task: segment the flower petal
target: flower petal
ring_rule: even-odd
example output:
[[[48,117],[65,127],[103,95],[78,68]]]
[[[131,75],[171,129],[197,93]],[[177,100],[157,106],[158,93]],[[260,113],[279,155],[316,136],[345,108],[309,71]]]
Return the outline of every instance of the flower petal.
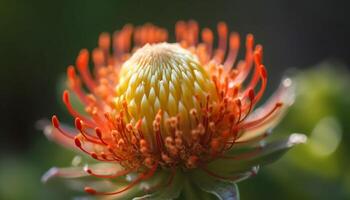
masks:
[[[163,171],[160,171],[155,174],[150,179],[143,181],[139,183],[127,190],[121,193],[113,195],[104,196],[102,199],[105,200],[114,200],[135,199],[149,199],[149,198],[153,199],[153,195],[152,198],[147,196],[149,194],[146,194],[147,190],[151,190],[161,184],[165,182],[167,177],[167,173]],[[115,187],[114,190],[118,188],[124,188],[128,186],[128,184],[122,183]],[[163,198],[155,195],[154,198]],[[133,181],[133,178],[130,178],[129,181]]]
[[[229,173],[224,174],[222,171],[220,171],[213,169],[213,170],[206,168],[202,168],[202,170],[199,170],[193,173],[193,176],[197,178],[194,179],[203,179],[200,177],[204,177],[208,176],[221,180],[228,181],[236,183],[242,181],[255,175],[256,175],[259,169],[259,167],[258,166],[254,166],[249,170],[237,172],[237,171]]]
[[[306,135],[294,133],[287,138],[277,141],[269,143],[259,149],[259,151],[256,151],[257,147],[252,147],[256,153],[252,154],[249,156],[244,156],[238,159],[222,158],[212,162],[208,165],[208,169],[213,170],[211,171],[216,171],[223,175],[232,174],[239,172],[246,171],[250,169],[254,166],[268,164],[273,162],[278,159],[292,147],[298,144],[305,143],[307,139]]]
[[[70,180],[65,181],[66,185],[71,189],[75,191],[78,191],[83,192],[85,187],[88,186],[93,188],[98,191],[110,191],[126,187],[128,183],[124,180],[125,181],[118,181],[118,182],[110,180],[89,180],[85,181],[81,180],[70,179]],[[96,196],[92,196],[88,194],[83,195],[83,196],[77,197],[74,199],[87,199],[114,200],[118,200],[131,199],[135,196],[139,195],[143,193],[143,191],[140,187],[140,184],[138,184],[133,187],[121,193],[116,195]]]
[[[182,199],[201,200],[216,200],[217,198],[213,195],[209,193],[205,192],[203,192],[201,188],[200,188],[195,184],[193,183],[188,179],[183,182],[183,192],[182,190],[180,197],[177,199]]]
[[[65,178],[64,182],[65,182],[67,186],[73,190],[83,192],[86,186],[93,188],[97,191],[110,191],[117,190],[121,188],[126,188],[134,179],[133,174],[126,175],[119,178],[107,179],[100,180],[96,179],[88,173],[86,171],[86,167],[76,167],[58,168],[54,167],[47,172],[42,178],[42,182],[46,182],[56,177]],[[144,195],[144,185],[149,183],[154,184],[151,179],[146,182],[148,183],[143,182],[139,183],[127,190],[123,192],[118,194],[112,195],[101,196],[101,199],[131,199],[136,196]],[[116,164],[108,163],[97,163],[99,164],[90,165],[88,168],[96,173],[104,173],[100,175],[111,175],[116,174],[123,169],[120,165]],[[159,176],[155,176],[158,182],[160,181],[160,174]],[[79,198],[85,199],[87,197],[83,196]]]
[[[49,170],[43,175],[41,180],[45,183],[55,177],[66,178],[70,179],[71,178],[80,178],[88,176],[90,176],[90,174],[86,172],[86,166],[84,167],[78,166],[80,167],[72,167],[60,168],[54,167]],[[112,175],[118,173],[118,172],[123,170],[123,169],[119,164],[111,163],[97,163],[99,164],[94,164],[89,166],[88,168],[94,172],[94,173],[104,175]]]
[[[73,140],[72,139],[67,137],[60,132],[60,131],[53,127],[51,122],[48,120],[43,119],[43,120],[38,121],[37,124],[38,129],[42,130],[47,138],[50,140],[55,142],[65,147],[70,149],[74,149],[78,151],[80,151],[75,145]],[[77,133],[77,131],[72,127],[62,124],[59,125],[63,128],[61,129],[67,130],[67,133]],[[73,137],[76,135],[72,135]]]
[[[145,192],[142,190],[141,183],[139,183],[133,187],[121,193],[113,195],[101,196],[100,200],[117,200],[132,199],[133,197],[142,195]],[[115,185],[114,190],[118,188],[123,188],[127,187],[127,184],[117,184],[119,185]]]
[[[273,96],[263,105],[257,109],[252,113],[250,115],[246,121],[253,121],[262,117],[272,110],[272,109],[278,102],[282,103],[282,107],[278,110],[272,116],[267,118],[267,119],[257,126],[248,129],[244,131],[242,135],[235,141],[242,142],[249,141],[261,136],[271,129],[275,127],[283,117],[286,113],[289,107],[294,103],[295,95],[295,85],[290,78],[284,78],[280,86]]]
[[[82,167],[73,167],[61,168],[53,167],[49,170],[42,176],[41,181],[45,183],[55,177],[72,178],[78,178],[88,176],[88,174],[84,171]]]

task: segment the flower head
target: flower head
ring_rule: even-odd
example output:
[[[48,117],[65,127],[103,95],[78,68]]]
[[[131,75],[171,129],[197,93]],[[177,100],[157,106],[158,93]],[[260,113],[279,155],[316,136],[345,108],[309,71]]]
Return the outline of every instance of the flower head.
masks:
[[[261,45],[254,45],[253,35],[249,34],[245,43],[246,51],[244,60],[237,60],[240,38],[235,32],[229,34],[227,24],[219,23],[217,29],[218,38],[217,47],[214,47],[214,33],[208,28],[201,30],[195,21],[185,22],[181,21],[176,24],[175,34],[177,43],[167,43],[167,31],[150,24],[135,28],[129,25],[114,34],[112,40],[109,34],[102,33],[98,41],[98,47],[92,51],[93,75],[89,70],[89,52],[85,49],[80,52],[77,58],[76,67],[69,65],[67,73],[70,92],[63,92],[63,100],[68,110],[75,119],[75,129],[71,129],[61,124],[56,116],[52,116],[52,126],[47,126],[46,135],[67,146],[74,148],[90,156],[101,163],[81,168],[50,170],[43,178],[47,179],[56,176],[71,177],[82,177],[89,176],[108,179],[119,183],[115,191],[97,191],[95,187],[86,186],[85,191],[92,194],[111,195],[115,197],[121,197],[132,193],[131,197],[158,197],[177,198],[183,186],[180,180],[188,179],[204,191],[223,197],[228,194],[214,188],[236,182],[257,173],[258,166],[269,162],[286,149],[305,140],[304,135],[294,134],[285,140],[265,145],[259,143],[269,135],[269,131],[280,119],[293,100],[293,85],[290,79],[285,79],[276,93],[265,105],[253,112],[255,107],[262,97],[266,87],[268,75],[262,61],[263,49]],[[85,113],[80,113],[73,108],[70,97],[71,93],[77,96],[85,108]],[[233,196],[233,187],[224,189]],[[169,184],[178,184],[177,188],[169,187]],[[185,179],[182,174],[190,174]]]

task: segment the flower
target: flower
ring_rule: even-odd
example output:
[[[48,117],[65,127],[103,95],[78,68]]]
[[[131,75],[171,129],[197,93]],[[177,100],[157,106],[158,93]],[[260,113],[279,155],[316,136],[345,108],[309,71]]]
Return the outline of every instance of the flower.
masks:
[[[132,198],[173,199],[183,195],[192,195],[191,188],[197,188],[215,195],[221,199],[238,198],[238,191],[235,183],[256,174],[259,166],[269,163],[283,154],[287,149],[306,140],[305,136],[296,133],[281,141],[262,143],[293,101],[293,84],[290,78],[284,79],[279,89],[267,103],[253,112],[254,108],[262,97],[266,87],[268,75],[262,61],[263,49],[261,45],[254,46],[254,35],[248,34],[246,38],[246,50],[244,60],[236,61],[241,38],[234,32],[229,34],[227,25],[222,22],[217,25],[218,46],[214,48],[214,33],[208,28],[204,28],[201,32],[197,23],[180,21],[176,24],[175,33],[177,43],[167,43],[168,31],[150,24],[135,28],[130,25],[124,26],[122,30],[115,32],[112,40],[108,33],[102,33],[99,38],[97,48],[92,51],[93,75],[89,70],[89,51],[83,48],[77,57],[76,66],[69,66],[67,72],[69,88],[85,107],[85,113],[78,112],[72,105],[70,92],[66,90],[63,94],[63,101],[68,110],[75,119],[75,129],[69,127],[60,123],[57,116],[52,116],[52,125],[46,126],[45,134],[57,142],[86,154],[98,162],[94,164],[67,168],[53,168],[42,177],[44,181],[56,176],[71,178],[95,177],[109,180],[116,188],[112,191],[107,191],[109,187],[102,184],[86,185],[84,189],[87,193],[116,198]],[[251,75],[250,82],[245,81]]]

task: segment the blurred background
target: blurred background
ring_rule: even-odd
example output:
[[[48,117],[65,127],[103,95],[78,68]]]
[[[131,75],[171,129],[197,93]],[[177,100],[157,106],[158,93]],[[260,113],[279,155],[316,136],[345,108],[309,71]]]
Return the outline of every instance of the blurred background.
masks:
[[[264,167],[257,176],[239,184],[242,200],[259,199],[285,199],[350,199],[350,157],[350,122],[350,76],[348,71],[350,64],[350,15],[347,11],[346,1],[281,1],[252,1],[236,0],[220,1],[186,0],[160,1],[145,1],[107,0],[103,1],[65,0],[56,1],[36,0],[0,0],[0,126],[0,199],[65,199],[72,196],[61,184],[51,183],[44,186],[40,181],[41,175],[52,166],[68,166],[75,154],[47,140],[42,133],[35,128],[36,121],[43,118],[49,118],[54,114],[59,114],[64,122],[72,122],[62,105],[61,98],[57,88],[67,66],[74,63],[78,52],[82,48],[92,49],[96,46],[98,34],[103,31],[112,32],[127,23],[138,25],[148,22],[167,28],[172,33],[176,20],[196,19],[204,27],[215,28],[218,21],[226,21],[231,29],[239,32],[242,36],[253,32],[257,42],[264,45],[264,62],[270,75],[268,93],[276,89],[282,76],[292,68],[294,78],[298,81],[298,94],[296,102],[289,113],[274,133],[279,134],[288,134],[292,132],[308,133],[310,139],[308,144],[294,149],[281,160],[270,166]]]

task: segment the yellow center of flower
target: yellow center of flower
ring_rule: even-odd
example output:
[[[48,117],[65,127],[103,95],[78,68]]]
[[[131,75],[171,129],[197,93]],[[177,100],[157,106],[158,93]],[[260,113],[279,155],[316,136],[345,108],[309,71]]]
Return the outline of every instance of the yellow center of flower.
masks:
[[[189,51],[181,47],[177,44],[161,43],[150,45],[148,44],[137,50],[129,60],[123,64],[120,73],[120,81],[116,88],[117,96],[115,99],[116,107],[121,109],[124,101],[127,103],[128,112],[126,117],[130,122],[134,123],[142,118],[142,128],[144,132],[148,133],[152,132],[152,124],[159,110],[162,110],[163,118],[161,125],[162,130],[167,133],[166,119],[175,116],[180,116],[180,124],[182,129],[187,130],[191,127],[191,120],[190,111],[193,109],[200,109],[200,103],[205,103],[206,97],[209,94],[211,99],[216,99],[216,90],[214,85],[206,71],[200,64],[196,56]]]

